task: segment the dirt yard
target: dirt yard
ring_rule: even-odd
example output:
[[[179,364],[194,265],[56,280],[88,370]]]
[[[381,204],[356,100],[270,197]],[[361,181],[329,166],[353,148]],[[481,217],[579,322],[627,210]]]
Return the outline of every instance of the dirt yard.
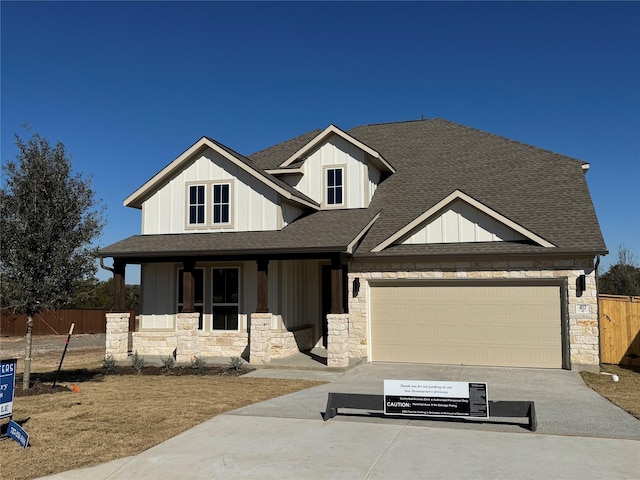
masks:
[[[85,334],[72,336],[64,359],[63,368],[82,367],[88,368],[100,366],[105,354],[105,334]],[[62,336],[48,335],[46,336],[33,336],[32,343],[32,372],[42,372],[57,369],[64,350],[67,335]],[[18,358],[18,374],[24,371],[25,337],[0,337],[0,358]]]
[[[0,480],[30,479],[137,454],[219,414],[247,405],[317,385],[321,382],[253,378],[238,376],[238,372],[222,367],[208,371],[206,375],[189,374],[188,369],[164,375],[160,368],[146,368],[140,376],[133,373],[131,367],[119,367],[117,375],[107,375],[102,365],[104,354],[104,336],[85,335],[73,338],[55,392],[51,387],[65,343],[56,337],[34,338],[32,378],[41,394],[27,396],[15,395],[13,417],[30,435],[30,447],[25,450],[8,438],[0,439]],[[2,357],[20,357],[19,372],[24,354],[24,339],[1,338],[0,345]],[[17,375],[16,388],[21,388],[21,375]],[[0,424],[5,430],[7,422],[4,418]]]

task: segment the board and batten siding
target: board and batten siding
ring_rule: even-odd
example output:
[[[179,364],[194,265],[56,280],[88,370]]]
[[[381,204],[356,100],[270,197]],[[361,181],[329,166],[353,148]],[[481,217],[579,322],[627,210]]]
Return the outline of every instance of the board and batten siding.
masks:
[[[452,243],[469,242],[488,242],[525,240],[525,237],[483,212],[463,201],[457,200],[441,213],[433,218],[403,239],[400,243],[407,244]]]
[[[177,312],[178,286],[178,272],[182,265],[171,263],[161,263],[157,264],[143,264],[141,270],[142,288],[141,297],[140,330],[157,329],[167,329],[171,330],[175,328],[175,316]],[[246,261],[235,262],[196,264],[196,269],[204,269],[204,331],[211,331],[212,279],[212,268],[239,268],[240,289],[239,322],[241,329],[246,329],[248,314],[256,310],[257,294],[257,262]],[[269,277],[269,300],[270,304],[277,302],[277,267],[270,266],[270,274],[274,272],[274,278]]]
[[[321,308],[320,263],[316,260],[279,261],[281,275],[278,282],[278,303],[277,312],[282,316],[283,328],[289,329],[309,324],[314,324],[317,333],[321,328],[320,320]]]
[[[145,201],[142,208],[142,234],[149,234],[228,231],[263,231],[280,229],[301,214],[302,210],[286,203],[281,206],[279,195],[266,185],[227,159],[212,150],[208,149],[179,173],[169,182],[157,190],[155,194]],[[201,182],[211,189],[211,183],[230,181],[232,198],[231,226],[218,227],[206,226],[196,228],[187,226],[187,185],[197,184]],[[208,201],[206,214],[210,222],[212,205]]]
[[[305,159],[303,166],[303,176],[294,175],[281,178],[301,192],[325,207],[326,167],[344,167],[344,205],[330,208],[367,208],[380,179],[380,172],[368,162],[366,153],[343,138],[334,135]]]
[[[268,295],[269,310],[274,314],[272,329],[289,329],[312,323],[318,333],[321,327],[320,322],[321,301],[320,292],[320,263],[316,260],[288,260],[269,262]],[[173,263],[143,264],[141,272],[143,289],[141,297],[141,318],[140,327],[141,331],[154,329],[171,330],[175,329],[175,315],[177,311],[177,288],[178,270],[183,266]],[[197,263],[195,267],[204,269],[204,330],[209,332],[211,323],[212,287],[211,273],[213,268],[236,267],[240,269],[240,321],[241,329],[245,329],[250,314],[256,311],[257,295],[257,264],[253,261],[210,263]]]

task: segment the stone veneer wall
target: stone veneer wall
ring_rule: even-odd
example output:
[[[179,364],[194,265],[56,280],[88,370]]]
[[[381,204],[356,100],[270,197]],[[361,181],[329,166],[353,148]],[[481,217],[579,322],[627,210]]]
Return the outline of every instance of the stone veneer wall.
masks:
[[[249,362],[252,364],[265,364],[270,362],[271,358],[271,342],[272,326],[273,313],[252,313],[250,317],[250,347]]]
[[[170,356],[176,349],[178,362],[190,362],[194,355],[209,357],[223,357],[242,356],[247,348],[248,342],[248,331],[225,331],[221,330],[207,331],[197,330],[198,319],[197,315],[189,314],[177,314],[177,330],[165,331],[141,331],[133,333],[133,351],[137,351],[141,355],[147,355]]]
[[[169,356],[177,349],[178,362],[189,362],[194,355],[209,357],[221,357],[244,356],[248,355],[249,335],[248,331],[203,331],[197,330],[197,317],[185,314],[177,314],[178,331],[170,330],[147,330],[133,333],[133,351],[137,351],[140,355]],[[314,328],[311,324],[291,330],[270,330],[268,343],[270,350],[269,358],[282,358],[293,354],[297,352],[311,349],[314,344]],[[179,336],[181,341],[179,346]]]
[[[350,357],[349,350],[349,314],[327,314],[327,367],[344,367],[348,366]]]
[[[291,330],[286,330],[280,331],[272,330],[271,335],[270,347],[271,351],[270,356],[273,359],[283,358],[294,354],[300,351],[310,350],[313,346],[313,337],[314,329],[312,325],[308,325]]]
[[[466,280],[483,279],[568,279],[568,300],[570,359],[573,368],[590,367],[599,365],[599,339],[597,294],[595,272],[592,258],[585,257],[574,259],[535,259],[440,262],[349,262],[349,332],[348,349],[350,357],[367,357],[367,329],[368,281],[373,280],[408,279],[415,280],[462,279]],[[586,275],[586,288],[580,297],[576,297],[576,278],[581,275]],[[353,298],[353,281],[357,277],[361,283],[357,297]],[[590,313],[578,313],[577,304],[589,304]]]
[[[106,313],[106,340],[105,357],[111,356],[115,360],[119,361],[128,359],[128,344],[130,313]]]
[[[247,331],[215,331],[209,332],[197,331],[192,339],[195,348],[199,356],[222,357],[242,356],[244,354],[248,344],[248,335]],[[177,336],[175,331],[158,332],[156,331],[143,331],[133,333],[133,351],[137,351],[141,355],[152,355],[167,356],[172,354],[177,347]]]

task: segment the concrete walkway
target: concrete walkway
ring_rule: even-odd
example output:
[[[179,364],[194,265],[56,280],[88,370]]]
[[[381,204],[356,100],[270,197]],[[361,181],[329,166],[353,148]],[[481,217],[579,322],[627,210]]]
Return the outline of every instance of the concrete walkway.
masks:
[[[574,371],[382,364],[362,364],[347,372],[260,369],[251,376],[322,379],[331,383],[249,406],[216,417],[136,456],[48,477],[52,479],[242,479],[247,478],[380,479],[399,478],[408,479],[439,478],[456,479],[640,479],[640,422],[591,391]],[[381,393],[384,378],[435,380],[486,381],[489,385],[489,398],[495,400],[535,400],[538,417],[539,432],[531,433],[521,425],[500,421],[495,423],[431,421],[383,418],[360,412],[339,416],[326,422],[321,419],[327,392]]]

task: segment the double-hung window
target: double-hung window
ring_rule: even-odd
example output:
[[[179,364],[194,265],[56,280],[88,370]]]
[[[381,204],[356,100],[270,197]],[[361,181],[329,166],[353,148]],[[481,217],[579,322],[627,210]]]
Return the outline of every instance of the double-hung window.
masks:
[[[221,224],[226,224],[230,223],[230,211],[231,207],[230,200],[230,184],[227,183],[213,184],[213,218],[212,220],[214,225]]]
[[[206,207],[206,194],[205,185],[189,185],[189,205],[188,209],[189,221],[188,220],[189,225],[204,225],[206,218],[205,205]]]
[[[204,300],[204,270],[201,268],[197,268],[193,270],[194,284],[194,310],[199,313],[199,324],[198,329],[203,330]],[[182,312],[184,307],[183,286],[183,269],[178,269],[178,290],[177,294],[178,300],[177,302],[178,306],[178,312]]]
[[[337,168],[328,168],[326,171],[326,205],[343,205],[343,193],[344,185],[343,187],[344,169],[341,167]]]
[[[239,298],[239,269],[234,267],[232,268],[212,268],[212,328],[215,330],[238,330]]]

